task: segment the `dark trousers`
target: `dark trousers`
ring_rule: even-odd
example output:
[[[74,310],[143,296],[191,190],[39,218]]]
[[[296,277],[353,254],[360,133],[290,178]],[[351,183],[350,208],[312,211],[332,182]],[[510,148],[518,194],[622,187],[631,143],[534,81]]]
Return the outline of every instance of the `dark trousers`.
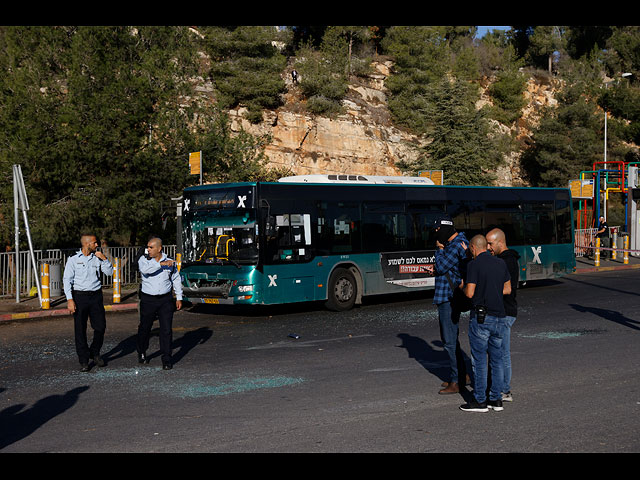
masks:
[[[449,360],[449,382],[453,382],[461,384],[466,384],[466,379],[467,371],[465,359],[459,341],[459,322],[461,313],[458,308],[453,307],[451,302],[443,302],[437,306],[439,314],[440,334],[444,349],[448,356]]]
[[[607,235],[607,237],[600,237],[600,246],[603,248],[610,248],[610,239]],[[609,256],[610,256],[611,252],[608,250],[601,250],[600,255],[601,253],[601,258],[605,258]]]
[[[159,341],[163,364],[171,362],[172,356],[172,325],[173,315],[175,308],[175,303],[171,292],[158,296],[150,295],[140,292],[140,321],[138,329],[137,342],[137,349],[138,353],[145,353],[149,346],[149,340],[152,327],[155,320],[158,319],[160,330]]]
[[[106,326],[106,321],[102,290],[98,290],[94,292],[73,292],[73,299],[76,305],[76,310],[74,314],[74,324],[75,342],[76,350],[80,363],[88,363],[89,358],[99,354],[104,341]],[[88,318],[94,333],[91,345],[89,348],[87,337],[87,322]]]

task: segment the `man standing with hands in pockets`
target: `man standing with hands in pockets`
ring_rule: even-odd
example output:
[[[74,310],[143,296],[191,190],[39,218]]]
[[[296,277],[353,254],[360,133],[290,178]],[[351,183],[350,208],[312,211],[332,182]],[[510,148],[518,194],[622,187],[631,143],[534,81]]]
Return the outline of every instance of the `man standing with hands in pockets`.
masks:
[[[103,344],[106,328],[106,321],[102,291],[101,272],[109,276],[113,274],[113,267],[102,252],[97,251],[98,243],[95,235],[86,234],[81,236],[81,250],[74,255],[69,257],[65,266],[63,277],[63,286],[68,308],[74,317],[74,329],[76,350],[81,366],[81,371],[89,372],[89,358],[93,359],[99,367],[104,366],[104,361],[100,355],[100,350]],[[87,322],[89,318],[94,332],[92,344],[88,347],[87,338]]]
[[[151,237],[147,243],[147,254],[140,257],[138,261],[139,269],[142,276],[142,282],[140,298],[140,320],[137,337],[138,363],[149,363],[146,351],[149,345],[149,339],[152,326],[157,317],[160,328],[160,349],[162,357],[163,370],[168,370],[172,369],[172,325],[174,308],[180,310],[182,306],[182,287],[176,262],[168,258],[162,249],[162,240],[157,237]],[[172,288],[176,295],[175,308],[172,292]]]

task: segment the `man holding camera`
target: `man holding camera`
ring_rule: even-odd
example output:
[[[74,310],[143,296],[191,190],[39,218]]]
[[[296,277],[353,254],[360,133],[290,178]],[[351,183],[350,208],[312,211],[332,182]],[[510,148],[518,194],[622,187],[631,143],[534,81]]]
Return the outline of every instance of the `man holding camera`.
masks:
[[[502,401],[503,366],[502,353],[502,343],[506,328],[505,311],[503,297],[511,292],[510,276],[505,261],[492,255],[487,250],[487,239],[481,235],[477,235],[472,238],[469,246],[473,259],[468,266],[465,293],[474,302],[470,317],[469,336],[474,372],[474,399],[465,405],[460,406],[460,410],[474,412],[486,412],[490,409],[497,411],[503,410]],[[487,402],[487,353],[488,355],[492,381]]]
[[[466,246],[467,240],[464,233],[456,230],[450,217],[443,215],[434,222],[437,251],[435,255],[435,289],[433,301],[438,309],[441,339],[449,360],[449,381],[443,383],[439,394],[443,395],[459,393],[461,386],[467,383],[467,377],[464,355],[459,343],[459,322],[461,311],[453,300],[455,291],[463,281],[461,269],[461,265],[466,257]]]

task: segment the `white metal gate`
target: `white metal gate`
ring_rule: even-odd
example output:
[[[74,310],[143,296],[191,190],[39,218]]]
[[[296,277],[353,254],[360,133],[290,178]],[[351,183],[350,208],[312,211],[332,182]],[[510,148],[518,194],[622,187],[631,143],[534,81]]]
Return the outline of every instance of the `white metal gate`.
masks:
[[[133,247],[110,247],[102,250],[113,265],[116,258],[120,258],[122,267],[121,285],[137,285],[140,281],[139,273],[136,269],[132,260],[140,247],[136,246]],[[0,252],[0,296],[16,296],[15,252]],[[29,252],[20,250],[19,255],[19,267],[20,277],[19,282],[20,288],[19,297],[27,297],[32,287],[36,286],[35,275],[39,275],[39,271],[34,272]],[[61,280],[66,262],[68,257],[75,254],[80,248],[74,249],[60,249],[34,250],[34,256],[38,269],[43,260],[48,263],[59,262],[61,266],[60,270]],[[175,259],[176,245],[163,245],[164,252],[170,257]],[[111,288],[113,281],[112,276],[102,275],[102,283],[104,287]]]

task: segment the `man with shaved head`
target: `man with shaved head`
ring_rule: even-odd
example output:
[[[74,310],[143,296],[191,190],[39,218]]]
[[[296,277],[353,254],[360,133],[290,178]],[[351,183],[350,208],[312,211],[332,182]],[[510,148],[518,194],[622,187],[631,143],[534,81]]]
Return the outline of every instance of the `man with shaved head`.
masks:
[[[511,293],[503,297],[506,316],[506,329],[503,343],[504,377],[502,399],[504,401],[513,401],[511,390],[511,382],[512,374],[510,348],[510,335],[511,329],[516,320],[517,310],[516,294],[520,272],[519,267],[518,260],[520,256],[516,251],[508,248],[505,235],[501,229],[495,228],[488,232],[486,236],[489,251],[493,255],[503,260],[507,266],[511,279]]]
[[[163,251],[162,240],[158,237],[151,237],[147,243],[147,255],[141,256],[138,261],[139,269],[142,276],[142,281],[140,297],[140,322],[138,327],[137,342],[138,362],[146,365],[149,361],[147,353],[152,326],[155,320],[159,321],[160,333],[159,340],[163,370],[172,370],[172,324],[174,310],[180,310],[182,306],[182,286],[176,262],[168,257]],[[175,304],[173,299],[172,290],[176,293]]]
[[[90,370],[89,359],[93,359],[98,366],[104,366],[104,361],[100,355],[100,350],[103,344],[106,328],[106,321],[102,291],[101,272],[109,276],[113,274],[113,267],[102,252],[97,251],[98,243],[95,234],[86,234],[81,236],[81,250],[74,255],[68,258],[63,275],[63,286],[68,308],[74,317],[74,329],[76,350],[81,366],[81,371],[86,372]],[[87,336],[87,322],[89,318],[94,332],[91,346],[88,345]]]
[[[474,375],[474,399],[459,408],[464,411],[475,412],[486,412],[490,409],[497,411],[503,410],[501,394],[503,379],[502,345],[505,329],[505,313],[503,295],[510,293],[511,289],[510,277],[505,262],[487,252],[487,239],[481,235],[475,235],[468,244],[474,259],[468,264],[465,294],[472,299],[474,307],[470,313],[469,337]],[[492,380],[488,401],[486,391],[488,378],[487,355],[488,354]]]

